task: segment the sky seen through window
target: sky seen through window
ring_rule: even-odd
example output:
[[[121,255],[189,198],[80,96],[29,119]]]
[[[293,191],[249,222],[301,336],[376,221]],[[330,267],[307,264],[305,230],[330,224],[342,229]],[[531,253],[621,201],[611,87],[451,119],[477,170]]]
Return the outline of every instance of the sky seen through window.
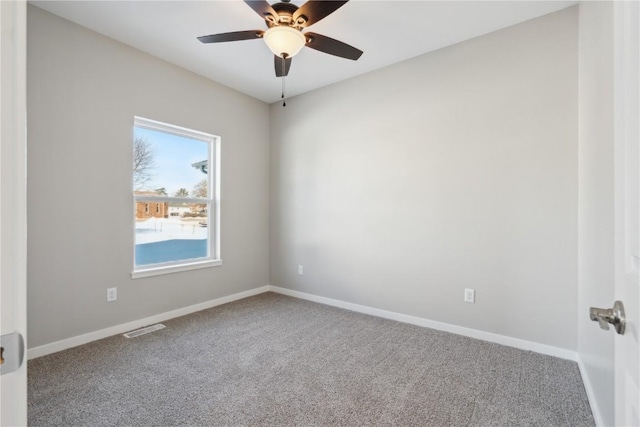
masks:
[[[193,196],[194,187],[206,177],[199,169],[194,168],[192,164],[208,159],[208,146],[206,142],[143,128],[135,126],[134,131],[134,138],[143,138],[151,144],[153,155],[153,166],[150,171],[152,179],[140,190],[151,191],[164,188],[169,196],[174,196],[179,189],[184,188],[189,191],[189,196]]]

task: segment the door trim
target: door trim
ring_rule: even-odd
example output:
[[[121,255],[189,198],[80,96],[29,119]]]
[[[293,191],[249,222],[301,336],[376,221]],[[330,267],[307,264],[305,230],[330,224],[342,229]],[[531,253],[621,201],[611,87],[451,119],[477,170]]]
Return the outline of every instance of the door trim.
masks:
[[[2,29],[0,57],[0,190],[0,284],[2,311],[2,334],[16,332],[21,334],[26,341],[27,327],[26,304],[26,256],[27,252],[26,231],[27,216],[26,205],[26,29],[27,3],[23,0],[0,1],[0,25]],[[18,370],[0,377],[0,386],[2,415],[0,421],[1,425],[27,425],[27,386],[26,363],[23,363]]]

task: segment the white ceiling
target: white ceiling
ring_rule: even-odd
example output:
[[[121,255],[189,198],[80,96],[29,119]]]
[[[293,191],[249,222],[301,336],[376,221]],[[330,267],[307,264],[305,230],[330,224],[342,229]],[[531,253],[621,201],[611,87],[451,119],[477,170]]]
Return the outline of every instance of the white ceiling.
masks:
[[[272,54],[261,39],[215,44],[202,44],[195,37],[215,33],[266,28],[264,21],[241,0],[193,1],[58,1],[47,0],[30,2],[43,9],[184,68],[269,103],[279,101],[281,93],[281,80],[275,77]],[[339,40],[365,51],[358,61],[343,59],[305,48],[294,58],[286,81],[287,97],[303,93],[413,57],[577,4],[577,1],[399,1],[352,0],[331,15],[308,29]],[[305,1],[293,0],[299,7]]]

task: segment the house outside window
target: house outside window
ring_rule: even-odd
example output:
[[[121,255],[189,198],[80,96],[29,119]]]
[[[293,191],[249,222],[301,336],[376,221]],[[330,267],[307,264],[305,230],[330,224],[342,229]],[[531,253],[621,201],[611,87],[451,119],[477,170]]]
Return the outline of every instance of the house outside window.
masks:
[[[133,142],[134,256],[132,278],[141,277],[213,266],[221,264],[219,238],[220,211],[219,200],[219,162],[220,140],[218,136],[138,117],[134,117]]]

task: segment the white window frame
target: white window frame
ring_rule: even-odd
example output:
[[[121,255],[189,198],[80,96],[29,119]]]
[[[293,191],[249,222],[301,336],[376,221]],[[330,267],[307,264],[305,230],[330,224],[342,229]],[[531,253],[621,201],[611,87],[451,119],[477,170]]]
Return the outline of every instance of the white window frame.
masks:
[[[207,180],[209,189],[207,198],[155,196],[146,196],[136,195],[132,183],[133,205],[133,261],[132,278],[138,278],[211,267],[222,265],[220,246],[220,160],[221,138],[218,136],[136,116],[135,115],[133,128],[138,127],[188,138],[208,143],[208,167]],[[207,204],[207,222],[209,251],[209,257],[138,266],[135,262],[135,236],[136,202],[155,202]],[[132,142],[134,137],[132,133]]]

